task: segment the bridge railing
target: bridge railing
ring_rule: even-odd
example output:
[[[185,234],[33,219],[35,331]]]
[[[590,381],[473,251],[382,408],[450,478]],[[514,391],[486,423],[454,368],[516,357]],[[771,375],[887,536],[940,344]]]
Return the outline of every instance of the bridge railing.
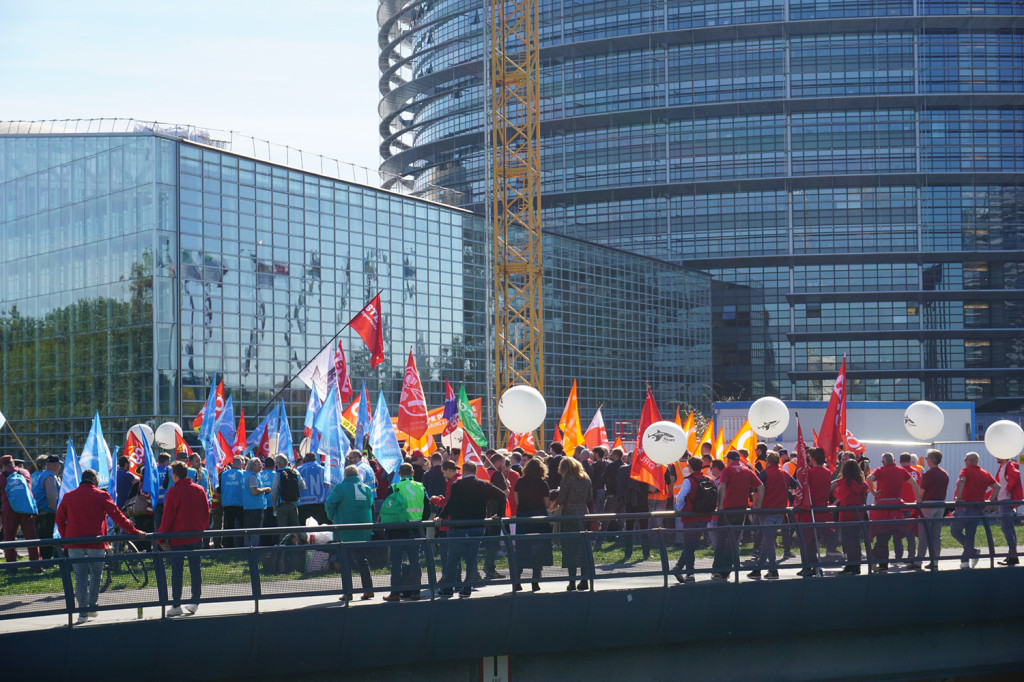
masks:
[[[471,570],[470,588],[491,587],[514,596],[539,590],[561,589],[571,580],[584,591],[624,587],[669,587],[692,572],[686,565],[676,569],[684,544],[694,546],[693,576],[737,581],[757,567],[759,551],[766,557],[760,569],[770,569],[769,552],[761,552],[766,534],[782,546],[781,569],[799,568],[808,578],[856,565],[867,574],[878,574],[882,555],[871,557],[871,545],[896,538],[902,547],[904,564],[958,568],[956,560],[995,569],[997,559],[1015,556],[1005,537],[1019,522],[1013,502],[963,504],[939,503],[818,508],[804,512],[792,509],[739,510],[715,516],[710,528],[695,514],[664,512],[492,519],[469,522],[367,524],[205,531],[201,537],[166,534],[108,536],[111,550],[100,556],[77,556],[72,547],[96,543],[96,538],[0,542],[0,548],[18,555],[19,560],[0,564],[0,619],[66,615],[70,624],[78,610],[75,589],[88,587],[91,567],[99,575],[96,611],[157,609],[162,617],[174,603],[252,602],[256,611],[270,600],[299,597],[323,601],[350,595],[345,606],[373,592],[376,599],[391,594],[408,599],[443,599],[464,585],[448,565],[455,555]],[[199,550],[155,550],[157,541],[185,540],[198,541]],[[333,534],[327,543],[308,544],[309,532]],[[978,553],[967,555],[958,539],[974,538]],[[201,595],[192,595],[192,575],[201,578]],[[896,568],[894,549],[887,546],[888,568]],[[39,560],[20,560],[26,553],[44,552]],[[179,600],[174,593],[176,581],[182,586]]]

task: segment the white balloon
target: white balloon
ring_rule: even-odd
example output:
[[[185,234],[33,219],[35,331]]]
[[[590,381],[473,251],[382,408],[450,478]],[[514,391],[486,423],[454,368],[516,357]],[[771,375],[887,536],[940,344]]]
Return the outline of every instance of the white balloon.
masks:
[[[912,437],[922,441],[930,441],[940,434],[944,425],[944,416],[942,410],[932,402],[923,400],[911,404],[905,412],[904,421],[905,428]]]
[[[986,447],[991,454],[998,459],[1005,460],[1014,458],[1024,450],[1024,429],[1016,423],[1008,420],[1000,420],[990,425],[986,430],[984,438]]]
[[[782,434],[787,427],[790,419],[788,409],[783,401],[774,397],[764,397],[755,401],[748,410],[748,420],[755,433],[762,438],[774,438]]]
[[[156,428],[155,437],[155,441],[158,449],[166,451],[174,451],[176,444],[175,434],[182,435],[182,429],[178,424],[171,422],[165,422]]]
[[[298,447],[299,453],[303,458],[310,452],[310,437],[304,437],[300,443]]]
[[[547,407],[545,399],[535,388],[525,385],[519,385],[506,390],[499,400],[498,407],[498,415],[501,422],[506,428],[515,433],[530,433],[541,426],[547,414]]]
[[[152,447],[154,440],[154,431],[149,425],[140,423],[132,426],[129,430],[129,433],[135,432],[136,437],[146,439],[151,447]]]
[[[683,456],[686,446],[686,435],[682,428],[671,421],[658,421],[648,426],[642,437],[642,441],[644,452],[649,458],[658,464],[667,466],[677,461]]]
[[[441,438],[442,444],[444,447],[452,449],[461,447],[464,435],[463,429],[461,427],[456,429],[449,435],[442,433]]]

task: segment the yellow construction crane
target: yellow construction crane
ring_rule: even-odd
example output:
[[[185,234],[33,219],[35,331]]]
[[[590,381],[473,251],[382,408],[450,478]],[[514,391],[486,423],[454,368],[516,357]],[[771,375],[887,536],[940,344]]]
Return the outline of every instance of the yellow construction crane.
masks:
[[[491,216],[493,223],[493,255],[496,400],[510,387],[525,383],[544,393],[542,245],[540,196],[541,192],[538,0],[491,0],[489,85],[490,89]]]

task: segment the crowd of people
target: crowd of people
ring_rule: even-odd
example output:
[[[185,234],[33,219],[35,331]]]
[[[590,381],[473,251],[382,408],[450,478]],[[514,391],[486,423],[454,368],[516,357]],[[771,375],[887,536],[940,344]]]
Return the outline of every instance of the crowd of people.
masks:
[[[62,463],[56,455],[37,458],[34,473],[8,455],[0,458],[0,497],[4,540],[41,537],[98,538],[95,543],[67,545],[65,552],[80,561],[73,567],[80,623],[94,617],[108,520],[143,539],[149,532],[190,534],[157,543],[171,551],[171,616],[196,612],[202,595],[199,549],[241,547],[245,536],[251,545],[273,546],[283,539],[280,533],[202,536],[204,530],[271,529],[317,524],[387,524],[383,535],[391,549],[389,602],[420,599],[422,579],[418,541],[423,533],[450,539],[440,543],[442,570],[438,596],[469,595],[479,583],[504,578],[496,562],[503,549],[502,526],[485,520],[511,516],[517,560],[512,589],[521,590],[527,571],[532,591],[540,591],[543,569],[554,564],[553,540],[557,540],[570,591],[587,590],[592,579],[583,530],[602,531],[593,541],[597,549],[609,538],[621,564],[633,561],[636,538],[643,559],[651,558],[655,526],[662,526],[682,554],[671,572],[680,583],[694,582],[697,550],[713,550],[711,580],[726,580],[738,567],[740,542],[753,542],[749,579],[778,579],[777,542],[781,535],[783,560],[793,558],[794,545],[800,550],[803,577],[820,576],[819,555],[845,563],[840,574],[860,574],[865,548],[877,572],[889,570],[891,543],[895,561],[917,570],[938,568],[941,529],[935,522],[945,516],[951,478],[942,466],[942,452],[928,449],[922,467],[913,453],[883,454],[878,467],[850,452],[841,453],[834,471],[827,467],[824,450],[809,448],[805,471],[798,476],[796,460],[783,448],[758,444],[755,454],[736,449],[715,460],[709,444],[665,468],[662,487],[633,479],[630,452],[602,447],[565,452],[557,441],[546,451],[487,450],[481,459],[463,461],[458,450],[409,451],[393,477],[370,454],[354,449],[347,454],[342,481],[328,486],[319,457],[307,453],[296,466],[283,454],[258,458],[251,452],[236,455],[213,483],[198,455],[160,453],[157,459],[159,494],[153,501],[141,492],[140,475],[123,456],[119,461],[111,499],[92,469],[82,472],[80,485],[60,498]],[[986,508],[991,502],[1023,500],[1018,463],[1005,461],[994,476],[978,466],[978,454],[968,453],[953,487],[952,535],[962,545],[961,568],[973,567],[980,556],[973,539],[985,513],[993,514],[1008,543],[1003,565],[1018,565],[1015,504]],[[376,529],[368,526],[334,531],[334,541],[353,544],[347,554],[350,571],[342,571],[343,600],[353,599],[352,570],[360,575],[363,600],[375,598],[369,556]],[[29,560],[51,559],[59,549],[52,545],[28,548]],[[184,562],[190,569],[191,600],[182,605]],[[581,515],[631,513],[640,517],[580,520]],[[809,497],[809,504],[793,506],[801,490]],[[649,512],[675,510],[674,516],[643,516]],[[6,562],[17,561],[16,551],[5,547]]]

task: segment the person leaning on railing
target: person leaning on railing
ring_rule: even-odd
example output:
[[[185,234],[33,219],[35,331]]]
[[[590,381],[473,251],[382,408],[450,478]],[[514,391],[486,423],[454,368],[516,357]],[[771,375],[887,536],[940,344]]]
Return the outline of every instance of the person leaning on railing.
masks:
[[[164,550],[171,549],[177,552],[170,558],[172,586],[172,608],[166,612],[168,616],[182,615],[181,601],[183,586],[183,566],[185,558],[183,553],[187,552],[191,579],[191,601],[183,608],[190,613],[195,614],[200,601],[202,576],[199,550],[203,545],[201,533],[209,528],[211,510],[207,491],[189,478],[185,462],[176,462],[170,467],[173,485],[167,492],[164,512],[159,533],[194,533],[193,537],[175,538],[158,542]]]
[[[64,495],[58,507],[56,517],[56,526],[62,538],[103,537],[107,535],[106,520],[108,516],[126,532],[145,537],[145,533],[139,530],[120,510],[106,491],[97,488],[98,476],[94,470],[88,468],[82,472],[80,486]],[[75,581],[75,592],[79,607],[78,623],[84,623],[91,618],[97,617],[98,613],[94,610],[97,604],[104,562],[97,559],[104,557],[107,547],[105,542],[64,545],[72,562]]]
[[[954,517],[959,520],[951,526],[951,533],[964,549],[961,558],[961,568],[975,567],[980,558],[980,551],[975,548],[975,535],[984,512],[982,503],[990,497],[996,499],[1000,490],[1000,486],[994,477],[978,465],[979,457],[976,452],[968,452],[964,460],[964,466],[959,475],[954,494],[954,502],[961,503],[954,512]]]

